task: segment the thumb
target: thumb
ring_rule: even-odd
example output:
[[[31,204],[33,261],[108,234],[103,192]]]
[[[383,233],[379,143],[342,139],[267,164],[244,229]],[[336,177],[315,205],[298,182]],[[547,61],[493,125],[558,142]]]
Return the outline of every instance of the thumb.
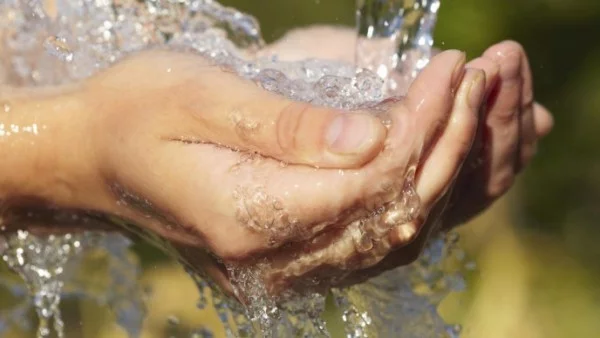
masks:
[[[209,67],[205,66],[183,69],[189,74],[184,86],[177,86],[176,99],[184,133],[174,134],[176,140],[184,135],[192,141],[215,143],[241,150],[254,152],[286,162],[294,164],[304,164],[328,168],[354,168],[359,167],[373,159],[383,147],[383,143],[386,137],[386,129],[376,117],[364,112],[351,112],[316,106],[309,104],[290,100],[261,88],[254,83],[217,67]],[[203,60],[192,56],[192,62],[202,62]],[[178,62],[176,67],[186,67],[185,62]]]

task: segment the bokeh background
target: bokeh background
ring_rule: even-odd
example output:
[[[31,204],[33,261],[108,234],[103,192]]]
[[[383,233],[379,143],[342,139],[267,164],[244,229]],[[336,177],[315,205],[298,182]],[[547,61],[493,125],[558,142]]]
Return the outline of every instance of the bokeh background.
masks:
[[[529,53],[535,80],[536,98],[555,114],[555,131],[539,145],[538,156],[519,180],[515,189],[482,216],[460,229],[463,246],[476,260],[480,269],[470,277],[467,292],[452,295],[442,304],[441,311],[448,320],[464,324],[463,338],[535,338],[600,337],[600,11],[600,0],[443,0],[435,40],[438,48],[464,49],[472,59],[491,45],[504,39],[512,39],[521,43]],[[211,314],[201,315],[195,307],[196,292],[192,282],[179,267],[155,250],[139,244],[136,249],[145,268],[141,281],[155,290],[148,307],[150,311],[143,337],[168,337],[172,332],[166,318],[176,316],[180,322],[193,326],[217,321]],[[223,2],[255,15],[262,24],[264,35],[271,42],[291,28],[313,24],[354,25],[354,0],[228,0]],[[76,311],[67,311],[68,319],[87,323],[69,331],[67,337],[119,337],[123,334],[112,321],[111,315],[100,307],[89,304],[79,304]]]

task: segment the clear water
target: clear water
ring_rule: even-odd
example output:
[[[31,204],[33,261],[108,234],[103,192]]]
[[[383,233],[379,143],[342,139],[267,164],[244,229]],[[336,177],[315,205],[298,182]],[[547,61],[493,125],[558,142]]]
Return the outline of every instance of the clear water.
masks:
[[[428,64],[433,52],[433,34],[440,5],[440,0],[357,0],[357,22],[358,40],[356,52],[356,62],[359,67],[370,69],[386,81],[385,89],[388,95],[392,94],[401,95],[405,93],[408,86],[420,71]]]
[[[22,299],[8,315],[3,314],[0,320],[0,336],[13,325],[27,331],[35,324],[29,321],[27,313],[33,307],[38,317],[37,330],[37,337],[63,337],[64,324],[61,318],[60,300],[73,298],[86,299],[110,308],[119,324],[133,337],[138,336],[145,313],[145,308],[142,300],[143,294],[138,285],[138,278],[141,272],[138,263],[129,250],[132,242],[125,237],[117,234],[91,233],[67,234],[44,236],[36,235],[23,230],[12,234],[3,234],[0,238],[0,252],[5,263],[23,279],[25,285],[9,278],[0,279],[0,286]],[[101,277],[90,286],[90,278]]]
[[[401,94],[431,57],[432,33],[439,1],[359,1],[357,15],[359,41],[356,51],[358,67],[330,61],[316,60],[288,63],[272,59],[254,59],[252,54],[263,46],[260,29],[254,18],[209,0],[148,0],[144,1],[76,0],[58,0],[58,15],[50,18],[38,0],[4,0],[0,5],[0,29],[5,30],[5,70],[14,84],[30,86],[63,83],[88,77],[134,51],[158,46],[198,53],[236,71],[241,76],[251,79],[264,88],[296,100],[327,106],[351,109],[372,106],[388,96]],[[262,265],[228,267],[237,292],[252,300],[246,308],[222,294],[210,280],[194,269],[189,270],[202,296],[198,303],[199,309],[212,303],[228,336],[328,336],[327,326],[321,315],[330,297],[345,325],[347,337],[441,337],[458,335],[456,327],[446,325],[437,313],[436,306],[447,293],[464,286],[459,272],[463,254],[443,237],[433,239],[422,257],[409,266],[396,269],[356,286],[344,289],[334,289],[327,295],[315,293],[301,294],[289,293],[283,298],[274,299],[267,295],[261,277]],[[140,269],[128,254],[129,241],[120,235],[91,233],[38,236],[22,231],[0,236],[0,252],[10,267],[22,277],[29,289],[24,294],[30,295],[39,319],[38,337],[45,337],[52,330],[61,337],[60,298],[72,296],[87,297],[110,307],[131,337],[138,337],[145,312],[140,290],[136,287]],[[86,268],[86,254],[95,250],[104,252],[109,267],[107,287],[103,292],[94,292],[77,283],[77,272]],[[401,197],[386,212],[397,216],[392,224],[401,224],[412,219],[420,206],[408,171]],[[366,226],[381,219],[375,218],[352,223],[348,231],[360,243]],[[143,231],[143,236],[175,257],[180,258],[167,242]],[[17,320],[27,304],[20,304],[5,321]],[[369,55],[382,42],[390,47]],[[200,330],[191,336],[208,336],[209,332]],[[141,229],[125,224],[120,224],[138,233]],[[8,324],[0,322],[0,330]]]

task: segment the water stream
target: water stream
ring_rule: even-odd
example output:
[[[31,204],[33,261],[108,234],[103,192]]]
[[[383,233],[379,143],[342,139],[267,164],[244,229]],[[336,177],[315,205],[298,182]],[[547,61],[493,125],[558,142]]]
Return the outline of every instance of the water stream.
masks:
[[[259,59],[248,57],[264,45],[258,24],[254,18],[211,0],[57,0],[58,15],[54,18],[45,12],[40,0],[4,0],[0,5],[0,31],[5,31],[4,54],[0,58],[15,84],[33,86],[63,83],[85,78],[109,66],[131,52],[157,46],[198,53],[254,81],[267,90],[298,100],[326,106],[354,109],[374,104],[391,95],[401,95],[432,55],[433,32],[440,0],[359,0],[357,6],[357,26],[359,38],[356,53],[358,67],[325,60],[310,60],[288,63],[271,58]],[[327,306],[345,324],[346,337],[455,337],[460,329],[446,324],[437,313],[437,305],[451,291],[465,287],[460,272],[465,263],[463,254],[456,246],[456,237],[451,236],[432,238],[425,252],[416,262],[349,288],[333,289],[328,293],[289,294],[284,302],[268,296],[261,282],[261,266],[228,266],[237,291],[252,300],[247,308],[222,294],[211,281],[196,269],[189,271],[200,292],[199,308],[213,305],[228,336],[254,337],[258,335],[282,337],[295,336],[330,336],[322,314]],[[129,252],[130,241],[118,234],[88,233],[39,236],[23,231],[0,234],[0,252],[7,265],[25,281],[26,290],[11,281],[0,281],[15,294],[31,296],[27,302],[17,304],[7,315],[0,318],[0,333],[12,325],[25,326],[20,318],[28,306],[33,306],[39,316],[37,337],[64,336],[59,302],[66,297],[86,297],[111,308],[119,324],[133,337],[139,336],[145,312],[142,293],[137,286],[140,268]],[[107,265],[105,288],[93,291],[78,281],[78,271],[85,270],[90,252],[102,252]],[[399,222],[409,221],[418,210],[419,201],[408,174],[403,193],[393,207],[406,214]],[[120,220],[112,220],[150,241],[186,264],[168,242]],[[193,337],[211,336],[207,331],[197,331]],[[361,222],[348,226],[361,228]]]

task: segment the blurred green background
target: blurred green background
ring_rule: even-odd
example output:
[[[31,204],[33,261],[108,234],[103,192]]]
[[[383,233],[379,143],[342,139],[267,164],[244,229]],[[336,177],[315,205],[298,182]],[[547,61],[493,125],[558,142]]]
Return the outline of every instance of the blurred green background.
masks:
[[[464,338],[535,338],[600,337],[600,152],[597,148],[600,144],[600,0],[443,0],[435,40],[438,47],[465,50],[471,58],[479,55],[490,45],[505,39],[512,39],[522,43],[529,54],[535,81],[536,98],[554,113],[556,130],[540,144],[538,156],[520,179],[516,188],[484,215],[461,229],[464,246],[477,260],[480,270],[470,278],[470,286],[467,293],[452,295],[440,309],[449,320],[462,323],[465,327]],[[144,283],[153,286],[156,291],[149,304],[150,312],[143,337],[166,337],[165,320],[169,315],[178,315],[180,321],[191,324],[217,320],[200,316],[194,306],[195,292],[194,285],[177,266],[160,258],[156,251],[141,245],[139,250],[146,269],[143,278]],[[355,0],[228,0],[223,2],[255,15],[262,25],[265,38],[270,41],[280,37],[291,28],[313,24],[353,25]],[[82,322],[94,323],[74,333],[74,337],[115,337],[123,335],[115,325],[103,325],[111,317],[92,305],[83,305],[79,315]]]

